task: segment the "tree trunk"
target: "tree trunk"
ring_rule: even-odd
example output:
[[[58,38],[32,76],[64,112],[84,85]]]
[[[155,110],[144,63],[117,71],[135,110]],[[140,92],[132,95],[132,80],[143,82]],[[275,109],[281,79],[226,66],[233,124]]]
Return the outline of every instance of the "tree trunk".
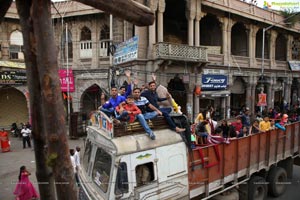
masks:
[[[47,167],[52,167],[55,183],[57,199],[77,199],[77,193],[74,176],[73,168],[71,164],[66,132],[64,114],[63,104],[59,79],[58,74],[57,55],[53,31],[52,29],[50,7],[51,9],[51,0],[36,0],[28,1],[18,0],[20,14],[22,27],[25,34],[24,38],[25,52],[25,58],[29,80],[28,82],[32,111],[32,115],[34,128],[35,148],[37,160],[38,179],[51,183],[51,177]],[[53,190],[50,183],[50,188],[42,188],[41,195],[42,199],[55,199]],[[45,145],[47,145],[47,163],[43,154]],[[47,144],[45,139],[47,136]]]
[[[152,25],[154,21],[154,13],[147,7],[137,2],[130,0],[74,0],[87,5],[88,5],[98,9],[114,15],[114,16],[119,17],[128,21],[138,26],[145,26]]]
[[[0,6],[1,4],[0,9],[0,22],[1,22],[10,6],[11,6],[12,2],[12,0],[0,0]]]
[[[34,147],[36,162],[36,174],[38,183],[42,183],[43,184],[38,184],[40,195],[42,199],[49,200],[55,199],[54,180],[50,168],[46,165],[46,161],[47,157],[45,149],[46,145],[46,135],[44,127],[44,122],[42,112],[42,102],[40,93],[41,89],[41,86],[38,79],[38,69],[37,67],[35,47],[32,20],[30,20],[30,9],[32,2],[31,0],[24,1],[22,0],[16,0],[16,4],[17,8],[20,18],[20,22],[22,29],[24,45],[24,53],[26,64],[26,70],[27,82],[28,88],[30,92],[30,105],[32,124],[32,134],[34,142]]]

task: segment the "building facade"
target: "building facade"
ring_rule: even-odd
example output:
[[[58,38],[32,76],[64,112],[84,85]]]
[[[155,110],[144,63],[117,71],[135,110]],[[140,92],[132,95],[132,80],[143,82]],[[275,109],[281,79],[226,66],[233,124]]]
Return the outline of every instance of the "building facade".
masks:
[[[139,79],[139,85],[146,84],[152,79],[152,73],[156,74],[158,83],[167,86],[173,97],[191,119],[210,104],[215,107],[218,120],[229,116],[244,106],[249,107],[253,114],[258,109],[259,93],[266,94],[266,108],[281,107],[285,104],[294,105],[299,103],[300,95],[299,79],[300,45],[300,23],[290,24],[283,15],[275,11],[265,10],[252,4],[237,0],[225,0],[219,1],[203,0],[170,0],[150,0],[138,2],[145,3],[155,14],[156,18],[154,24],[148,27],[137,27],[128,22],[79,3],[70,1],[54,3],[52,9],[53,27],[57,44],[59,68],[72,70],[74,78],[74,91],[70,92],[72,110],[88,114],[91,111],[97,109],[100,104],[100,93],[108,91],[112,81],[118,86],[123,85],[125,80],[124,71],[130,68],[133,78]],[[12,64],[23,62],[22,51],[22,44],[19,38],[21,33],[14,3],[0,26],[1,41],[1,48],[0,61],[8,61]],[[138,57],[132,61],[115,65],[112,61],[113,44],[116,45],[131,38],[138,35]],[[4,88],[11,88],[26,93],[25,86],[2,84],[0,90],[0,98],[3,94]],[[3,71],[16,69],[2,64],[0,68]],[[194,93],[196,87],[201,87],[201,93]],[[0,120],[0,124],[7,120]]]

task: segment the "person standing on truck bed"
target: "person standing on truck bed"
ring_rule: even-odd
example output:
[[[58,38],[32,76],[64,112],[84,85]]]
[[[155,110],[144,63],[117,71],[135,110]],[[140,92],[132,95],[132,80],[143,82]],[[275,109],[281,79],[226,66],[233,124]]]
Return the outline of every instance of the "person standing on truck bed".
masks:
[[[145,119],[145,120],[152,119],[159,115],[161,116],[162,114],[162,112],[150,103],[147,98],[140,95],[141,93],[141,89],[139,88],[135,88],[134,90],[133,88],[133,93],[134,101],[135,105],[140,109]],[[151,112],[147,112],[147,108],[151,109],[153,111]]]
[[[133,96],[131,95],[130,94],[127,98],[126,102],[119,103],[121,104],[115,108],[119,115],[122,117],[117,119],[125,119],[125,120],[130,122],[131,123],[135,121],[135,119],[138,119],[145,131],[149,136],[152,140],[155,140],[155,136],[153,132],[148,125],[140,109],[135,105]]]
[[[146,97],[151,104],[161,111],[171,129],[177,132],[182,132],[186,129],[177,127],[176,125],[169,115],[170,109],[168,108],[159,108],[158,101],[162,101],[166,100],[171,97],[170,96],[168,93],[166,98],[159,98],[156,92],[156,85],[155,81],[152,81],[148,83],[149,87],[149,89],[142,92],[141,96]]]

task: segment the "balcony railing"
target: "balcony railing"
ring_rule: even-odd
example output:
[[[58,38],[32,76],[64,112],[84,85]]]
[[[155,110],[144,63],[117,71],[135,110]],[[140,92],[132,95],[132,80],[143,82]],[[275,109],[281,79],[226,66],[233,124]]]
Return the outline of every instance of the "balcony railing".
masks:
[[[80,44],[80,56],[81,60],[83,58],[92,58],[92,41],[81,41]]]
[[[154,58],[157,59],[163,59],[176,60],[192,62],[207,62],[208,58],[207,57],[207,48],[203,47],[199,47],[184,45],[180,44],[162,43],[158,43],[154,45]]]

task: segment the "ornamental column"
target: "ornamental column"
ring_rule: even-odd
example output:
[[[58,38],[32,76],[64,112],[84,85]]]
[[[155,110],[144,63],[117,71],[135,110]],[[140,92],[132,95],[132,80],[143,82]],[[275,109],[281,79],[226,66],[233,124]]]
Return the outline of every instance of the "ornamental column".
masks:
[[[148,46],[148,59],[152,59],[153,55],[153,47],[156,42],[156,19],[155,19],[153,24],[148,28],[149,36],[148,41],[149,39]],[[155,12],[156,14],[156,11],[158,7],[158,0],[151,0],[148,2],[148,6],[154,14]]]
[[[194,21],[196,14],[196,0],[187,0],[186,3],[186,17],[188,20],[188,45],[193,46],[194,44]]]
[[[270,49],[269,53],[270,52],[269,58],[270,56],[269,60],[270,58],[270,68],[273,68],[275,64],[275,52],[276,42],[277,32],[276,32],[272,30],[271,33],[270,42],[269,51]]]
[[[196,0],[196,10],[195,23],[194,27],[195,25],[195,46],[200,46],[200,19],[201,19],[203,15],[201,13],[201,0]]]
[[[159,0],[158,2],[157,19],[157,29],[158,27],[157,35],[158,39],[157,37],[158,42],[163,42],[163,14],[165,10],[165,0]]]

